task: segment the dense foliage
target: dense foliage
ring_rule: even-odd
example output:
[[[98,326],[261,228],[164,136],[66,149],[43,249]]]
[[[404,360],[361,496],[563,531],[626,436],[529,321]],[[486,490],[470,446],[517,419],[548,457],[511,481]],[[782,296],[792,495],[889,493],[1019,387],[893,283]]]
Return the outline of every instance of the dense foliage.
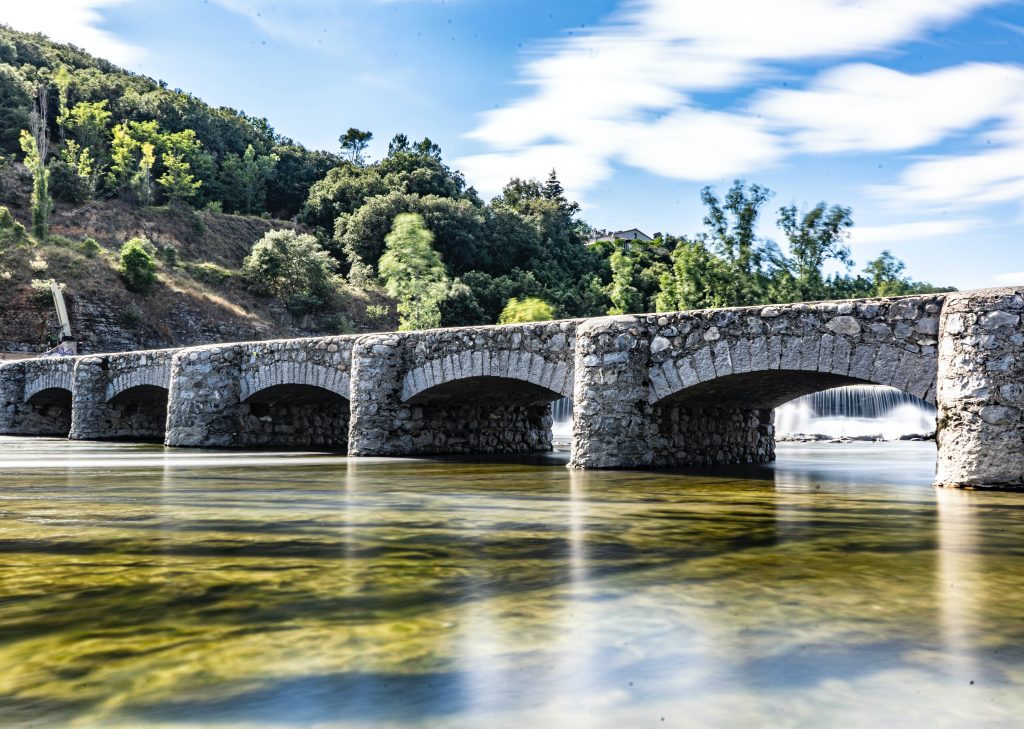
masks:
[[[156,280],[156,262],[152,253],[152,244],[142,238],[133,238],[125,243],[120,250],[118,267],[118,271],[128,289],[137,293],[146,293]]]
[[[403,329],[695,308],[923,292],[934,289],[905,277],[903,264],[886,251],[856,275],[845,239],[853,223],[850,209],[821,202],[805,213],[790,205],[776,211],[784,247],[757,235],[772,191],[738,181],[721,198],[709,187],[700,194],[706,209],[703,230],[687,236],[657,235],[653,241],[587,241],[593,231],[579,218],[579,206],[567,198],[554,169],[545,181],[512,179],[494,199],[484,202],[458,171],[446,165],[437,143],[395,135],[382,159],[369,159],[372,132],[350,128],[339,136],[339,153],[311,151],[276,133],[267,121],[232,109],[211,107],[191,95],[121,69],[76,48],[0,26],[0,154],[10,153],[25,164],[33,176],[33,236],[47,239],[52,196],[77,205],[115,195],[137,206],[171,204],[224,212],[293,218],[313,235],[278,230],[256,243],[242,270],[253,292],[282,299],[294,313],[330,310],[343,283],[384,288],[396,300]],[[143,291],[153,252],[135,245],[122,253],[122,274],[129,285]],[[192,273],[208,273],[190,263]]]
[[[276,132],[267,121],[229,108],[212,108],[191,94],[167,88],[165,83],[126,71],[70,45],[55,43],[38,34],[21,33],[0,25],[0,153],[17,154],[24,149],[20,130],[29,130],[34,109],[42,105],[46,136],[52,141],[48,154],[43,155],[52,176],[54,197],[75,203],[116,195],[140,204],[183,202],[200,208],[214,203],[226,211],[293,217],[305,203],[310,186],[341,161],[338,155],[308,150]]]
[[[328,309],[333,301],[339,285],[336,275],[337,264],[320,245],[313,235],[299,234],[291,230],[277,230],[266,233],[254,246],[249,256],[244,259],[242,271],[251,291],[259,296],[273,296],[283,301],[292,313],[301,314]]]

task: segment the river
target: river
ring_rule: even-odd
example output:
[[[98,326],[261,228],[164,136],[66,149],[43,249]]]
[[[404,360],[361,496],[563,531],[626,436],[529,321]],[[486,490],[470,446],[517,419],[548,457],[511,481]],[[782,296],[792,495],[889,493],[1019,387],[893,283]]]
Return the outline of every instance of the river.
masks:
[[[781,444],[775,465],[683,473],[568,471],[563,453],[521,461],[359,459],[314,454],[181,451],[151,446],[0,437],[0,726],[91,727],[642,727],[1018,727],[1024,714],[1024,495],[932,489],[933,443]]]

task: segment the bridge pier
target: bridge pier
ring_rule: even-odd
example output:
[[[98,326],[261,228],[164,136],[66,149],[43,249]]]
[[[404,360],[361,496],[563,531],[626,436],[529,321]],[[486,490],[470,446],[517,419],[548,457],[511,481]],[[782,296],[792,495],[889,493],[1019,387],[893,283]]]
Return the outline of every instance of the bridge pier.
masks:
[[[938,455],[936,485],[976,488],[1024,489],[1024,331],[1024,292],[1018,288],[947,295],[941,318],[937,389],[937,433]]]

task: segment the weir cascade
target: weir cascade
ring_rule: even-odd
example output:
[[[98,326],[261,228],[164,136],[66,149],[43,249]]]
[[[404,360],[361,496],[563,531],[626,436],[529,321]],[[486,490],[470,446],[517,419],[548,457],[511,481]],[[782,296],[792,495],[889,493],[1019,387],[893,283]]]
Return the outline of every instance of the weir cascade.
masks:
[[[174,447],[329,447],[357,456],[540,452],[552,449],[553,403],[573,398],[570,468],[657,468],[771,461],[775,457],[776,407],[806,395],[849,385],[880,385],[896,389],[937,408],[937,485],[988,488],[1024,488],[1024,290],[1009,288],[920,296],[762,306],[506,325],[214,345],[179,349],[15,361],[0,365],[0,434],[62,435],[77,439],[157,440]]]

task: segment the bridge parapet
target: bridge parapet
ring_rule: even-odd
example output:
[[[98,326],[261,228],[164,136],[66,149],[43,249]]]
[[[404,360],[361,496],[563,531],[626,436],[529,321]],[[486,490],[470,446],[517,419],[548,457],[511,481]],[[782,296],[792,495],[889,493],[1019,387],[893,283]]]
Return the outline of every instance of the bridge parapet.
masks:
[[[349,452],[355,455],[399,455],[449,453],[512,453],[551,450],[551,402],[572,392],[576,320],[396,333],[360,336],[353,353],[353,408]]]

